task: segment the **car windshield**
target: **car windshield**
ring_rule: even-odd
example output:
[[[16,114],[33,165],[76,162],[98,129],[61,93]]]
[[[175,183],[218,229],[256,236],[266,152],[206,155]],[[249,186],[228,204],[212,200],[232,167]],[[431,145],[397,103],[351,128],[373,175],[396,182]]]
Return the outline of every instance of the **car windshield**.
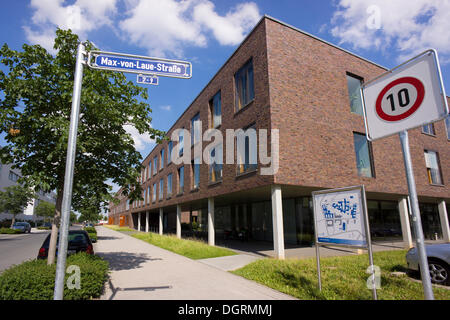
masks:
[[[69,246],[71,244],[87,244],[88,242],[85,234],[81,232],[69,232],[68,237]],[[51,236],[50,233],[45,241],[44,245],[47,246],[49,245],[50,237]],[[58,233],[57,244],[59,243],[59,235]]]
[[[17,226],[26,226],[26,223],[22,222],[18,222],[13,225]]]

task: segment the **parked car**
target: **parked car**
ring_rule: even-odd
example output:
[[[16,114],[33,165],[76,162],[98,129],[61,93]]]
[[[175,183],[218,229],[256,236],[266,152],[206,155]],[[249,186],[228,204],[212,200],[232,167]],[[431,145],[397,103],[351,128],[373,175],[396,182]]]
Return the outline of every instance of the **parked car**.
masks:
[[[68,237],[68,246],[67,251],[68,255],[80,252],[85,252],[89,254],[94,254],[92,243],[86,231],[82,230],[69,230]],[[44,259],[48,257],[49,244],[50,240],[51,234],[49,234],[43,243],[38,253],[38,259]],[[57,244],[59,241],[59,233],[58,237]],[[56,251],[56,256],[58,253]]]
[[[450,243],[446,243],[444,244],[439,244],[427,245],[425,246],[430,274],[431,280],[434,284],[450,285]],[[414,272],[419,272],[419,262],[418,253],[416,248],[412,248],[407,252],[406,256],[406,260],[408,265],[408,269]]]
[[[15,222],[12,228],[12,229],[19,230],[24,233],[31,233],[31,225],[27,222]]]

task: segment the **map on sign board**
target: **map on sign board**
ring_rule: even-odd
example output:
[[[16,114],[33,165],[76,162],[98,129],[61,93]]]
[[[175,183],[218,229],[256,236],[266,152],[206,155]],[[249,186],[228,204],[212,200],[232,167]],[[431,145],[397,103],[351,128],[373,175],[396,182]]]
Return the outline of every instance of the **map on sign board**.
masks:
[[[318,243],[325,243],[346,245],[362,247],[366,247],[367,243],[364,219],[364,212],[362,204],[361,188],[351,190],[321,193],[313,193],[314,209],[314,216],[316,228],[316,235]]]

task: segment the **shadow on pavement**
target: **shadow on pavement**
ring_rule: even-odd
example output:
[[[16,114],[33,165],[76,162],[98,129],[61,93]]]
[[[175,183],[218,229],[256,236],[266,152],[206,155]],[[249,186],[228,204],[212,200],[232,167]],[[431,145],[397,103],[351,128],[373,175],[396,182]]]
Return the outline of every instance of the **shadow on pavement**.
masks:
[[[109,267],[111,271],[130,270],[140,268],[141,264],[150,261],[163,260],[160,258],[153,258],[145,254],[138,254],[123,252],[109,252],[107,253],[98,253],[99,256],[103,258],[109,262]]]
[[[117,288],[114,287],[110,279],[109,281],[109,285],[112,292],[111,296],[107,299],[109,300],[113,300],[115,296],[118,291],[154,291],[160,289],[170,289],[173,287],[169,285],[167,286],[145,287],[122,288],[117,287]]]
[[[98,240],[118,240],[122,238],[111,236],[98,236]]]

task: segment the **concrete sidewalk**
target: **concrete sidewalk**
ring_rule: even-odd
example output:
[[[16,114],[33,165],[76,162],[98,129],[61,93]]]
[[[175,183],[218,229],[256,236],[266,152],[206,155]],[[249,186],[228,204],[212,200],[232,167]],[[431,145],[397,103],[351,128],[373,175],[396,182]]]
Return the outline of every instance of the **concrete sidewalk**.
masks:
[[[110,265],[110,280],[101,299],[108,300],[219,300],[269,300],[276,299],[281,300],[296,299],[290,296],[209,265],[204,262],[196,261],[149,244],[143,241],[113,230],[103,227],[97,227],[98,241],[94,246],[95,253],[109,261]]]

